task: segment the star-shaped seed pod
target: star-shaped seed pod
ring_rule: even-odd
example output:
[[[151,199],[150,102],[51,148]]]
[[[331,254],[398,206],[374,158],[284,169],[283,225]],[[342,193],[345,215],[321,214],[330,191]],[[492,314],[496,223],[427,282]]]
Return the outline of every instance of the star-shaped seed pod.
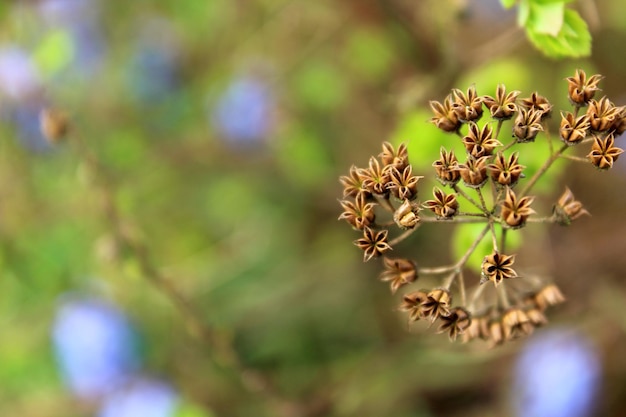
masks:
[[[592,99],[589,101],[589,105],[587,109],[587,114],[589,118],[591,129],[598,132],[604,132],[610,129],[621,114],[622,109],[620,107],[616,107],[607,97],[603,97],[598,101]]]
[[[579,143],[587,136],[590,127],[589,116],[585,114],[577,118],[570,112],[561,113],[561,120],[559,132],[561,140],[568,145],[574,145]]]
[[[448,332],[450,341],[455,341],[458,335],[462,335],[466,329],[470,326],[472,320],[469,312],[465,309],[461,307],[456,307],[451,309],[449,315],[440,317],[441,324],[438,329],[438,333]]]
[[[446,185],[454,185],[459,181],[460,177],[459,164],[453,150],[447,152],[443,146],[440,150],[440,158],[432,164],[435,169],[438,180]]]
[[[583,106],[587,104],[594,96],[597,90],[599,92],[598,84],[603,78],[603,76],[598,74],[593,75],[587,79],[586,73],[582,70],[577,69],[575,75],[566,79],[568,83],[568,95],[571,102],[576,105]]]
[[[463,93],[460,89],[452,89],[453,102],[451,108],[461,122],[465,122],[476,121],[480,119],[483,113],[482,101],[482,97],[478,96],[474,85],[468,88],[467,93]]]
[[[519,164],[518,161],[519,153],[516,152],[511,154],[507,159],[502,152],[498,152],[495,157],[493,163],[487,166],[491,177],[496,183],[502,186],[509,186],[511,187],[516,184],[523,173],[525,166]]]
[[[446,288],[436,288],[429,292],[426,299],[421,303],[423,317],[428,318],[434,322],[437,318],[449,316],[450,312],[451,294]]]
[[[392,249],[387,240],[388,231],[386,230],[375,231],[366,226],[363,230],[363,237],[353,242],[355,245],[364,251],[364,262],[368,262],[371,258],[376,257]]]
[[[529,108],[521,108],[514,122],[513,133],[518,143],[522,143],[533,142],[538,134],[540,132],[544,130],[541,124],[541,120],[543,116],[543,113],[533,107]]]
[[[533,92],[530,97],[526,98],[520,99],[520,106],[530,110],[534,110],[540,114],[540,119],[543,120],[547,118],[551,115],[552,108],[552,104],[543,96],[539,95],[537,92]]]
[[[424,317],[422,304],[426,301],[428,297],[428,293],[424,290],[420,290],[409,293],[403,296],[403,299],[399,309],[404,312],[407,312],[409,316],[409,321],[416,321]]]
[[[559,288],[554,284],[548,284],[542,288],[535,294],[533,295],[532,300],[536,306],[540,311],[545,311],[548,307],[560,304],[564,302],[565,298]]]
[[[394,213],[393,219],[397,226],[403,229],[411,229],[417,226],[420,222],[420,218],[418,214],[420,210],[419,206],[415,203],[413,203],[409,200],[405,200],[396,210]]]
[[[594,135],[594,142],[592,145],[591,151],[587,156],[593,165],[602,170],[607,170],[611,168],[613,164],[624,151],[620,148],[614,146],[614,138],[612,133],[609,133],[604,140],[600,136]]]
[[[390,180],[389,176],[382,168],[378,160],[372,156],[369,161],[369,167],[366,169],[359,169],[358,174],[362,182],[362,187],[372,194],[382,195],[387,194],[387,185]]]
[[[452,107],[453,103],[453,99],[451,95],[448,95],[444,100],[443,104],[437,101],[430,101],[429,104],[435,116],[429,121],[437,126],[437,127],[445,132],[457,132],[462,124]]]
[[[481,130],[475,122],[470,122],[469,125],[468,133],[462,140],[468,153],[475,158],[491,155],[496,147],[503,145],[497,139],[493,138],[493,132],[491,128],[488,124],[485,124]]]
[[[394,168],[401,172],[409,165],[408,152],[407,147],[405,143],[400,144],[396,151],[391,143],[387,142],[383,142],[382,148],[383,150],[379,156],[384,166],[384,169],[387,170]]]
[[[519,91],[512,91],[506,94],[506,88],[504,84],[499,84],[496,91],[496,97],[486,96],[483,97],[483,101],[488,109],[490,109],[491,117],[497,120],[509,120],[517,110],[517,107],[515,103],[517,98],[520,93]]]
[[[450,219],[457,213],[459,205],[455,194],[446,194],[439,188],[435,187],[433,190],[434,200],[429,200],[423,203],[424,206],[434,212],[439,219]]]
[[[419,180],[423,178],[422,176],[414,176],[412,173],[412,169],[411,165],[407,165],[401,172],[397,168],[393,167],[388,171],[390,180],[387,184],[388,190],[397,198],[401,200],[411,200],[417,198],[417,187]]]
[[[375,213],[374,208],[376,204],[372,202],[368,202],[366,195],[362,193],[357,195],[354,202],[348,200],[344,200],[340,202],[344,212],[339,216],[338,220],[345,220],[353,226],[353,228],[360,230],[373,224],[375,220]]]
[[[564,192],[558,200],[553,209],[553,214],[558,224],[565,226],[570,225],[573,220],[575,220],[583,215],[589,215],[589,212],[585,209],[580,201],[576,200],[574,195],[570,189],[567,186]]]
[[[505,199],[501,205],[501,216],[503,221],[510,227],[516,229],[524,226],[528,217],[536,212],[530,207],[535,197],[526,196],[518,199],[515,193],[511,188],[507,188]]]
[[[484,157],[477,158],[469,157],[465,164],[460,164],[459,166],[461,178],[462,178],[465,185],[471,188],[479,188],[484,185],[487,179],[487,166],[488,156],[482,156]]]
[[[368,196],[370,195],[369,191],[363,188],[362,183],[362,179],[359,175],[359,169],[354,165],[352,165],[349,172],[349,176],[341,176],[339,179],[344,188],[343,191],[343,197],[355,197],[360,194],[365,194]]]
[[[380,276],[380,280],[384,282],[390,282],[390,288],[393,295],[400,287],[413,282],[418,278],[417,267],[416,263],[408,259],[402,258],[393,258],[383,257],[384,269]]]
[[[525,311],[519,308],[511,308],[504,313],[501,321],[505,339],[508,340],[514,340],[529,335],[533,332],[534,328],[533,324]]]
[[[492,281],[496,287],[498,285],[505,279],[509,279],[517,277],[517,274],[512,267],[515,260],[515,255],[507,255],[494,251],[483,259],[482,266],[482,272],[481,283],[488,281]]]

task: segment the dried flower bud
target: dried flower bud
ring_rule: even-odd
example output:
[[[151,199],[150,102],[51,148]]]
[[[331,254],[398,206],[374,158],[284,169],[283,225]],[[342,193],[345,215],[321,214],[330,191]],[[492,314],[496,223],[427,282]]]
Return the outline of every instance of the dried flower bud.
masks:
[[[504,333],[505,340],[512,340],[529,335],[533,332],[534,327],[527,314],[521,308],[511,308],[504,313],[502,317],[502,326]]]
[[[364,251],[364,262],[369,261],[372,257],[376,257],[392,249],[387,240],[388,231],[386,230],[375,231],[366,226],[363,231],[363,237],[353,242],[355,245]]]
[[[525,166],[518,164],[518,153],[516,152],[510,155],[507,160],[502,152],[498,152],[494,159],[494,163],[488,165],[487,167],[493,180],[498,184],[504,186],[512,186],[516,184],[521,176]]]
[[[527,196],[518,199],[512,188],[508,188],[506,192],[506,196],[501,205],[501,216],[504,222],[509,226],[513,228],[519,228],[524,226],[528,217],[536,212],[529,207],[535,198]]]
[[[422,309],[423,317],[428,318],[433,321],[441,317],[447,317],[450,313],[451,296],[449,290],[442,288],[437,288],[429,292],[426,299],[421,303]]]
[[[525,143],[534,141],[539,132],[544,130],[541,124],[543,113],[533,108],[521,108],[515,120],[513,130],[513,134],[516,138],[518,143]]]
[[[580,106],[585,105],[594,97],[596,91],[599,91],[598,84],[603,77],[601,75],[597,74],[587,78],[586,73],[582,70],[577,69],[575,75],[567,78],[569,99],[575,104]]]
[[[458,335],[463,334],[466,329],[470,326],[472,320],[469,312],[461,307],[456,307],[451,309],[449,315],[440,317],[441,322],[442,322],[438,329],[438,333],[448,332],[450,341],[455,341]]]
[[[417,197],[417,185],[422,176],[412,176],[412,169],[411,165],[408,165],[400,172],[397,168],[393,167],[389,170],[389,176],[390,180],[387,184],[387,187],[395,197],[401,200],[411,200]]]
[[[543,313],[540,309],[532,308],[527,310],[526,309],[526,314],[531,324],[535,327],[539,327],[548,323],[547,319]]]
[[[505,255],[495,251],[483,259],[482,266],[482,272],[481,283],[488,281],[492,281],[497,286],[504,279],[508,279],[518,277],[515,271],[512,267],[515,259],[515,255]]]
[[[348,200],[344,200],[340,202],[344,211],[339,217],[339,220],[345,220],[349,223],[356,229],[360,230],[373,224],[375,220],[375,214],[374,209],[375,203],[367,202],[366,195],[362,193],[357,195],[354,203]]]
[[[418,205],[410,202],[409,200],[405,200],[396,210],[393,217],[396,224],[399,227],[403,229],[411,229],[415,227],[420,221],[418,214],[419,210],[420,210]]]
[[[443,183],[449,185],[454,185],[459,181],[460,177],[459,165],[453,151],[448,152],[442,147],[440,150],[440,158],[432,164],[435,168],[438,179]]]
[[[591,151],[587,156],[593,165],[602,170],[606,170],[611,168],[613,164],[624,151],[620,148],[614,146],[614,140],[613,133],[609,133],[604,140],[594,134],[594,142],[592,145]]]
[[[505,341],[504,332],[503,326],[501,322],[497,320],[491,320],[487,322],[487,330],[486,328],[487,339],[490,343],[490,349],[501,344]]]
[[[587,135],[589,130],[590,124],[588,115],[585,114],[577,118],[570,112],[561,113],[560,136],[563,142],[569,145],[579,144]]]
[[[560,304],[564,302],[565,298],[558,287],[554,284],[548,284],[536,293],[533,297],[533,301],[534,303],[540,311],[545,311],[548,307]]]
[[[404,285],[414,282],[418,276],[416,263],[410,260],[402,258],[392,258],[384,257],[383,261],[385,269],[380,276],[380,279],[385,282],[390,282],[391,293],[394,294],[398,289]]]
[[[484,185],[487,179],[487,167],[486,163],[489,157],[487,155],[476,159],[469,157],[466,163],[459,165],[460,173],[462,179],[465,185],[471,188],[479,188]]]
[[[387,167],[392,167],[396,169],[401,172],[409,165],[408,152],[407,147],[405,143],[400,144],[397,151],[395,151],[393,145],[388,142],[384,142],[382,146],[383,150],[379,156],[383,164]]]
[[[401,311],[408,312],[409,316],[409,321],[416,321],[424,317],[422,304],[426,301],[428,297],[428,292],[421,290],[409,293],[403,296],[403,300],[399,308]]]
[[[618,136],[622,134],[626,131],[626,106],[622,106],[618,109],[620,109],[619,113],[614,122],[611,128],[614,133],[615,136]]]
[[[470,121],[469,126],[468,133],[462,140],[468,153],[475,158],[478,158],[487,155],[491,155],[496,147],[502,145],[497,139],[493,138],[493,132],[490,126],[486,123],[481,130],[476,123]]]
[[[589,215],[589,212],[584,208],[582,203],[576,200],[571,190],[567,187],[560,197],[553,209],[553,215],[555,216],[557,223],[567,226],[574,220],[583,215]]]
[[[459,205],[456,198],[456,194],[450,194],[446,195],[443,191],[438,188],[434,188],[433,192],[435,199],[426,201],[423,205],[433,211],[439,219],[451,219],[457,212]]]
[[[483,101],[490,111],[492,118],[499,120],[509,120],[517,110],[517,107],[515,103],[516,99],[520,93],[519,91],[512,91],[507,94],[506,92],[506,88],[502,83],[497,87],[495,99],[489,96],[483,97]]]
[[[58,143],[64,139],[69,129],[69,121],[67,116],[65,113],[53,108],[43,108],[39,115],[40,128],[42,133],[46,140],[52,144]]]
[[[482,97],[478,96],[476,92],[475,86],[471,86],[465,93],[458,89],[453,89],[452,93],[454,100],[451,107],[458,119],[464,122],[476,121],[480,119],[483,113],[482,102]]]
[[[479,316],[477,317],[472,317],[469,325],[462,334],[462,342],[465,343],[478,338],[485,338],[486,333],[482,330],[487,328],[487,317],[483,316]]]

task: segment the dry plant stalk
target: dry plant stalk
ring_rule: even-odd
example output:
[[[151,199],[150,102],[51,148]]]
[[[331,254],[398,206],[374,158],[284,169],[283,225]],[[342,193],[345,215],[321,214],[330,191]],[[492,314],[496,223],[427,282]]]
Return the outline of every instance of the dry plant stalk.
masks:
[[[529,223],[551,223],[565,225],[588,213],[568,187],[554,205],[551,215],[537,217],[532,205],[535,198],[528,193],[558,158],[590,163],[600,170],[609,170],[624,150],[615,146],[615,139],[626,130],[626,106],[616,106],[606,97],[594,99],[602,75],[587,77],[584,71],[578,69],[574,76],[567,78],[569,97],[574,111],[562,111],[559,133],[562,144],[559,148],[551,142],[546,120],[553,112],[553,107],[547,99],[535,92],[527,98],[518,99],[519,91],[507,91],[504,85],[498,85],[495,97],[479,96],[473,86],[465,92],[455,88],[442,102],[431,101],[432,123],[442,130],[460,137],[466,151],[465,161],[460,163],[455,154],[442,147],[438,158],[433,164],[435,175],[445,189],[434,187],[432,199],[419,203],[418,184],[423,177],[414,175],[406,145],[402,144],[396,149],[388,142],[383,143],[381,155],[370,157],[368,168],[351,167],[348,175],[339,178],[343,188],[342,213],[340,217],[363,235],[353,243],[363,251],[365,262],[382,255],[384,269],[379,279],[389,283],[392,294],[402,287],[414,286],[420,276],[440,277],[440,285],[429,289],[412,290],[403,294],[399,309],[407,314],[410,322],[421,320],[440,323],[438,332],[448,334],[451,341],[461,335],[464,342],[480,338],[494,346],[532,333],[533,329],[546,323],[545,311],[548,307],[564,302],[564,296],[556,285],[543,278],[520,277],[515,268],[515,254],[507,253],[506,246],[510,231],[524,227]],[[462,257],[452,264],[436,267],[420,267],[416,260],[388,257],[389,252],[425,223],[471,223],[483,223],[484,227]],[[550,155],[532,177],[525,179],[520,155],[542,133],[549,143]],[[473,286],[469,297],[464,278],[468,260],[483,239],[491,239],[492,252],[483,259],[478,282]],[[586,159],[565,154],[571,147],[590,145]],[[499,138],[506,121],[511,124],[512,140],[503,144]],[[478,124],[486,109],[496,123],[495,132],[490,123]],[[494,296],[488,297],[485,291],[488,282],[492,283]],[[454,306],[453,283],[460,301]],[[525,282],[520,286],[509,285],[512,280]],[[471,206],[471,211],[463,212],[460,207]],[[381,220],[386,213],[390,220]]]

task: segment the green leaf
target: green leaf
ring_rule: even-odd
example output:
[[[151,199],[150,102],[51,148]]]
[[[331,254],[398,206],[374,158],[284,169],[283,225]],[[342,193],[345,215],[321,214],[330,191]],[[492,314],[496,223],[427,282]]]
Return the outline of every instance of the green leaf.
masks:
[[[70,63],[74,56],[74,45],[70,36],[66,31],[56,30],[51,32],[42,40],[40,44],[35,50],[33,55],[36,63],[44,74],[50,75],[55,73],[62,69]]]
[[[523,27],[525,27],[530,14],[530,0],[521,0],[518,11],[517,18],[517,22],[518,26]]]
[[[538,4],[546,5],[547,4],[561,3],[565,4],[573,1],[575,0],[531,0],[533,3]]]
[[[525,25],[526,29],[541,34],[548,34],[556,37],[562,28],[564,20],[564,12],[565,10],[563,2],[542,4],[532,2],[534,3],[530,3],[530,13]]]
[[[517,0],[500,0],[501,3],[504,8],[508,9],[512,7],[516,4]]]
[[[556,58],[589,56],[591,52],[591,37],[586,24],[576,11],[567,9],[564,14],[564,20],[562,28],[556,36],[552,36],[544,33],[539,33],[533,30],[527,29],[527,35],[530,41],[540,50],[548,56]]]

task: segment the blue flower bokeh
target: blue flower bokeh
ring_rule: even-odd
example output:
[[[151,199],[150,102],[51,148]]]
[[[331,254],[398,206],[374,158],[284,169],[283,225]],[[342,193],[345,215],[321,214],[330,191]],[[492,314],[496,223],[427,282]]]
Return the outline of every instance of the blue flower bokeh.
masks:
[[[526,345],[517,360],[515,371],[515,382],[513,390],[513,399],[518,417],[589,417],[594,415],[601,378],[601,367],[598,354],[586,338],[572,330],[562,329],[553,329],[536,334]]]
[[[167,383],[159,380],[143,378],[135,381],[126,388],[119,390],[107,397],[103,403],[97,416],[100,417],[172,417],[176,410],[178,403],[178,396],[174,389]]]
[[[117,389],[127,382],[140,366],[140,360],[137,348],[137,337],[127,318],[114,306],[100,299],[73,297],[63,301],[57,311],[52,330],[52,340],[55,354],[65,383],[76,396],[83,399],[97,399]]]

